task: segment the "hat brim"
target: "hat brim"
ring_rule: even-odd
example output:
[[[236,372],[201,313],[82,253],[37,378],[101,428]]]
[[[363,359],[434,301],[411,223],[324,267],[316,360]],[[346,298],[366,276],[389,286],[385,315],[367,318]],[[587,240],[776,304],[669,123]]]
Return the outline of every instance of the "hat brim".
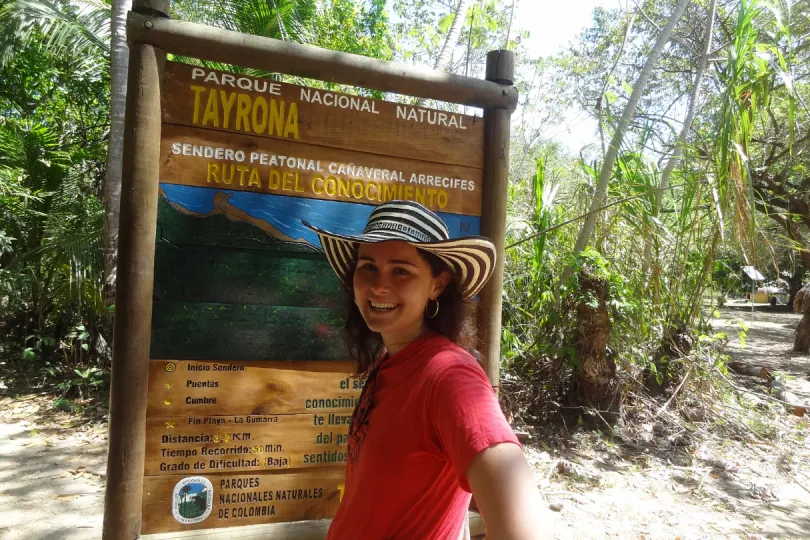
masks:
[[[489,239],[479,236],[469,236],[453,239],[428,242],[417,242],[406,234],[395,231],[381,230],[359,235],[343,235],[330,232],[302,220],[302,224],[317,234],[327,260],[345,287],[351,288],[351,278],[356,262],[356,245],[378,243],[388,241],[401,241],[437,256],[448,265],[459,281],[460,293],[463,301],[470,301],[480,292],[494,272],[497,259],[497,252],[495,246]]]

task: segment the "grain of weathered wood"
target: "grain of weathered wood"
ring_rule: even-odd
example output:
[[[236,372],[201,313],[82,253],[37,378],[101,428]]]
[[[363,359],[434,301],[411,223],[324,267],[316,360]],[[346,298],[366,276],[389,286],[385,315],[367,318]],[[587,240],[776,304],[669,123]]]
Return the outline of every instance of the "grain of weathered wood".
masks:
[[[492,240],[496,247],[498,257],[493,275],[489,282],[480,295],[479,324],[479,337],[484,358],[484,368],[494,388],[499,388],[500,364],[500,337],[502,310],[503,271],[505,254],[504,249],[508,184],[510,121],[511,112],[504,109],[486,109],[484,114],[485,122],[484,188],[481,229],[482,234]],[[504,50],[487,53],[487,75],[498,79],[499,83],[511,84],[513,76],[514,53]]]
[[[150,422],[161,422],[168,431],[165,418],[212,417],[219,408],[232,419],[231,444],[240,433],[253,434],[253,430],[237,431],[235,418],[246,415],[275,415],[280,410],[315,418],[335,412],[349,413],[360,389],[343,387],[350,366],[341,362],[286,362],[298,358],[335,360],[347,357],[342,347],[340,314],[335,309],[310,309],[233,303],[233,290],[227,282],[219,294],[229,302],[207,303],[158,300],[154,305],[152,357],[171,356],[172,362],[156,360],[151,362],[148,403]],[[484,162],[487,180],[496,182],[485,191],[480,178],[476,183],[473,203],[466,195],[455,200],[448,190],[446,204],[426,202],[433,210],[478,216],[485,204],[484,234],[492,235],[502,254],[502,232],[493,221],[499,219],[503,201],[481,201],[482,194],[491,198],[505,195],[503,178],[508,158],[496,152],[508,151],[508,143],[502,145],[504,124],[508,138],[508,113],[498,114],[497,108],[513,110],[516,103],[514,87],[433,73],[426,74],[391,64],[325,51],[189,24],[144,17],[135,14],[130,17],[131,41],[161,42],[173,52],[249,66],[258,67],[426,97],[444,99],[488,107],[486,124],[488,139]],[[329,467],[315,471],[257,473],[240,477],[253,485],[246,488],[235,488],[220,483],[227,475],[206,471],[196,462],[197,468],[188,474],[205,474],[218,488],[210,492],[215,511],[204,521],[193,525],[182,525],[171,516],[172,490],[184,476],[146,476],[142,485],[140,477],[126,487],[132,493],[143,485],[143,532],[203,529],[246,524],[323,518],[333,515],[339,500],[338,484],[342,482],[342,467]],[[234,134],[227,135],[227,145],[238,139],[244,150],[255,151],[271,148],[273,153],[291,155],[310,147],[326,158],[310,157],[345,164],[360,156],[370,168],[395,168],[398,157],[381,160],[395,165],[376,165],[369,160],[388,154],[398,156],[407,155],[424,144],[421,164],[427,164],[431,170],[414,172],[434,176],[438,168],[448,166],[431,163],[449,161],[457,168],[469,164],[482,176],[480,162],[458,163],[456,156],[466,151],[442,151],[443,146],[459,146],[450,140],[431,142],[430,135],[399,148],[394,145],[398,133],[379,137],[377,142],[385,148],[371,148],[365,155],[353,150],[333,158],[342,141],[339,131],[327,123],[319,129],[310,125],[313,118],[302,108],[304,114],[286,122],[292,126],[283,133],[278,128],[275,136],[287,139],[258,137],[254,128],[250,138]],[[497,364],[497,330],[500,320],[500,263],[494,284],[482,295],[484,311],[498,311],[481,317],[480,324],[484,332],[489,371]],[[279,168],[275,188],[271,183],[272,173],[267,171],[267,192],[300,197],[305,193],[307,179],[313,193],[318,190],[317,178],[289,175]],[[310,249],[293,239],[275,234],[276,241],[249,232],[250,241],[257,241],[267,251],[306,253]],[[250,169],[238,187],[223,174],[212,177],[210,163],[204,163],[205,180],[224,190],[251,191]],[[367,177],[360,182],[360,192],[351,187],[341,198],[336,177],[334,195],[321,193],[322,198],[359,202],[374,190],[367,187]],[[241,255],[227,259],[209,259],[208,269],[220,272],[248,266],[252,260]],[[136,445],[143,443],[143,408],[132,402],[122,403],[123,391],[117,397],[119,403],[135,412],[133,427]],[[129,523],[124,523],[124,534],[108,536],[105,522],[105,535],[111,538],[134,538],[129,529],[139,532],[141,515],[125,504],[124,512],[129,512]],[[179,257],[177,266],[205,287],[206,265],[195,273],[189,267],[194,264],[194,257]],[[503,73],[510,57],[501,55],[497,67],[488,66],[487,75],[501,83],[508,83]],[[213,138],[223,147],[224,127],[208,125],[197,140],[203,142]],[[322,138],[316,147],[298,138],[310,128]],[[129,340],[140,339],[139,349],[144,351],[150,334],[147,328],[136,335],[130,333]],[[230,212],[226,219],[247,221],[265,234],[264,224]],[[357,127],[356,133],[371,131],[368,123],[355,123],[348,117],[343,123],[349,129]],[[176,280],[167,282],[167,290],[193,295]],[[288,490],[312,495],[287,500],[279,496]],[[122,483],[112,473],[108,486],[108,506],[111,500],[110,491]],[[262,359],[276,358],[285,362],[239,362],[240,358]],[[388,198],[417,198],[415,189],[410,194],[400,191]],[[229,358],[229,360],[183,362],[184,358]],[[141,475],[143,468],[129,459],[127,469]],[[293,442],[304,443],[291,426],[287,431]],[[263,448],[282,453],[269,437]],[[139,235],[154,229],[154,222],[135,231]],[[212,367],[212,372],[187,369],[191,365]],[[172,260],[168,254],[160,269],[170,269]],[[169,239],[158,234],[158,245],[165,248]],[[226,234],[220,247],[238,248],[229,243]],[[192,191],[186,188],[174,187],[176,195]],[[172,172],[181,178],[187,168],[181,167]],[[189,380],[203,383],[224,382],[220,384],[188,385]],[[143,450],[131,456],[143,463]],[[148,278],[151,293],[151,267],[142,277]],[[194,233],[185,229],[181,236],[192,237]],[[171,341],[171,335],[182,337],[176,344]],[[215,159],[222,168],[227,159]],[[177,380],[186,385],[179,393]],[[214,216],[208,223],[223,223]],[[290,283],[278,283],[279,287],[290,288]],[[198,121],[200,113],[202,98],[197,105]],[[439,176],[464,176],[439,172]],[[409,132],[424,126],[413,124]],[[135,381],[134,392],[143,387]],[[148,47],[133,46],[139,50],[152,50]],[[203,245],[212,239],[201,236]],[[329,191],[325,180],[321,190]],[[181,99],[178,110],[187,104]],[[294,302],[300,301],[293,289]],[[149,100],[148,106],[155,106],[155,100]],[[497,386],[497,374],[492,384]]]
[[[345,464],[345,455],[348,437],[348,427],[351,413],[329,413],[325,414],[293,414],[254,416],[235,415],[223,416],[150,418],[147,422],[145,475],[191,474],[204,469],[209,473],[215,472],[240,473],[270,470],[287,470]],[[178,380],[178,386],[182,388],[184,381]]]
[[[435,211],[477,216],[481,213],[483,185],[481,169],[405,159],[311,145],[284,140],[268,139],[182,126],[164,125],[161,147],[160,182],[168,183],[358,203],[377,204],[394,199],[414,200]],[[188,152],[193,152],[193,145],[223,148],[223,157],[226,150],[245,152],[244,162],[173,153],[182,150],[185,143]],[[286,156],[286,166],[263,164],[253,153],[266,154],[267,164],[275,156]],[[339,173],[339,166],[363,166],[363,173]],[[384,170],[400,172],[404,181],[386,179]],[[314,167],[318,170],[303,169],[298,159],[306,160],[304,167]]]
[[[149,385],[147,412],[149,418],[180,416],[264,415],[287,414],[350,414],[360,393],[361,381],[350,377],[356,368],[354,363],[345,361],[326,362],[316,361],[288,362],[274,361],[176,360],[151,360],[149,368]],[[188,380],[196,383],[212,381],[217,383],[216,387],[189,387]],[[186,403],[187,398],[199,399],[205,397],[216,399],[216,403]]]
[[[284,130],[279,133],[269,124],[262,130],[256,129],[252,114],[243,116],[247,121],[237,122],[238,95],[249,97],[251,105],[259,102],[261,107],[275,106],[277,111],[284,110],[284,121],[295,103],[297,121],[296,140],[305,143],[413,159],[481,168],[483,164],[483,121],[481,117],[430,109],[358,96],[354,96],[213,70],[170,62],[167,67],[163,107],[163,122],[282,139]],[[206,116],[209,99],[215,102]]]
[[[366,88],[484,108],[502,108],[515,110],[519,96],[515,87],[503,87],[492,82],[330,50],[215,28],[189,22],[156,20],[130,13],[127,25],[128,43],[149,43],[173,54],[202,58],[214,61]]]
[[[312,520],[314,521],[247,526],[243,527],[169,533],[146,535],[141,537],[142,540],[230,540],[234,538],[247,539],[259,539],[278,538],[286,540],[323,540],[326,536],[331,520]],[[480,514],[471,510],[468,515],[471,536],[474,538],[486,534],[484,522]]]
[[[153,283],[154,247],[158,193],[158,167],[160,128],[159,107],[161,76],[165,53],[148,45],[137,45],[130,48],[123,160],[116,302],[112,366],[109,435],[109,451],[112,458],[108,461],[103,530],[104,540],[134,540],[140,534],[143,475],[150,323]]]
[[[286,540],[323,540],[326,536],[332,519],[322,519],[297,522],[252,525],[237,527],[226,527],[213,529],[152,534],[142,536],[140,540],[183,540],[187,539],[202,540],[231,540],[235,538],[244,539],[259,539],[263,540],[278,538]]]
[[[501,85],[511,86],[513,83],[515,58],[514,54],[509,51],[499,50],[494,50],[487,53],[487,59],[485,71],[485,79]]]
[[[307,308],[238,304],[194,303],[158,301],[153,304],[152,323],[151,357],[157,359],[177,358],[184,359],[293,360],[338,360],[348,358],[343,341],[343,328],[345,320],[342,309],[326,308]]]
[[[331,467],[312,471],[268,472],[243,475],[198,473],[179,476],[145,476],[144,481],[143,506],[143,533],[153,533],[206,529],[288,521],[316,520],[333,517],[338,508],[340,496],[338,486],[343,484],[344,472],[342,467]],[[171,509],[173,488],[184,477],[197,475],[206,477],[213,484],[213,505],[211,513],[204,521],[194,524],[181,524],[173,518]],[[236,480],[251,487],[240,489],[231,487]],[[242,498],[254,502],[236,502]],[[272,513],[272,515],[250,515]]]
[[[322,255],[315,253],[296,253],[234,248],[187,245],[163,242],[156,245],[154,297],[156,301],[248,304],[260,304],[280,306],[332,308],[341,309],[347,302],[346,295],[333,271]]]

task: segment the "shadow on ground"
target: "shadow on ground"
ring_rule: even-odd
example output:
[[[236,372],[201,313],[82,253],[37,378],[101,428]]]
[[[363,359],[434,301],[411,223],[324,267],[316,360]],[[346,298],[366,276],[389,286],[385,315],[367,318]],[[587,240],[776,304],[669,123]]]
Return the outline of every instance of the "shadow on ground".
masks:
[[[31,415],[38,423],[27,420],[18,420],[0,424],[0,537],[6,540],[87,540],[100,538],[103,511],[104,474],[106,466],[106,426],[102,424],[89,424],[73,417],[45,411]],[[8,421],[13,414],[3,414],[3,421]]]

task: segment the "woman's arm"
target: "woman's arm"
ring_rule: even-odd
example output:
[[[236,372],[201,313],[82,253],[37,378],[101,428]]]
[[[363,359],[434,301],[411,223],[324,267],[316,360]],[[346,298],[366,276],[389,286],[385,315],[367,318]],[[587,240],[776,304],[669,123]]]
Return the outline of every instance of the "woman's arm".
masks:
[[[511,443],[501,443],[485,449],[476,456],[467,468],[466,476],[474,497],[485,523],[489,540],[522,540],[551,539],[553,519],[542,500],[536,487],[533,475],[520,447]]]

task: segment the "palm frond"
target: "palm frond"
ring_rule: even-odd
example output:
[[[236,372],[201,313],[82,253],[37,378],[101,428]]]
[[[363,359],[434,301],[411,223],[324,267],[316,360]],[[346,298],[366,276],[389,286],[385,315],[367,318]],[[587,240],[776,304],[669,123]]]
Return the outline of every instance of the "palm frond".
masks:
[[[110,5],[94,0],[78,0],[64,6],[47,0],[14,0],[0,8],[0,28],[5,27],[14,29],[19,39],[29,41],[37,39],[39,31],[46,36],[45,47],[53,51],[62,52],[69,50],[75,53],[86,53],[93,50],[101,51],[104,57],[108,57],[110,50],[109,40],[110,36]]]

